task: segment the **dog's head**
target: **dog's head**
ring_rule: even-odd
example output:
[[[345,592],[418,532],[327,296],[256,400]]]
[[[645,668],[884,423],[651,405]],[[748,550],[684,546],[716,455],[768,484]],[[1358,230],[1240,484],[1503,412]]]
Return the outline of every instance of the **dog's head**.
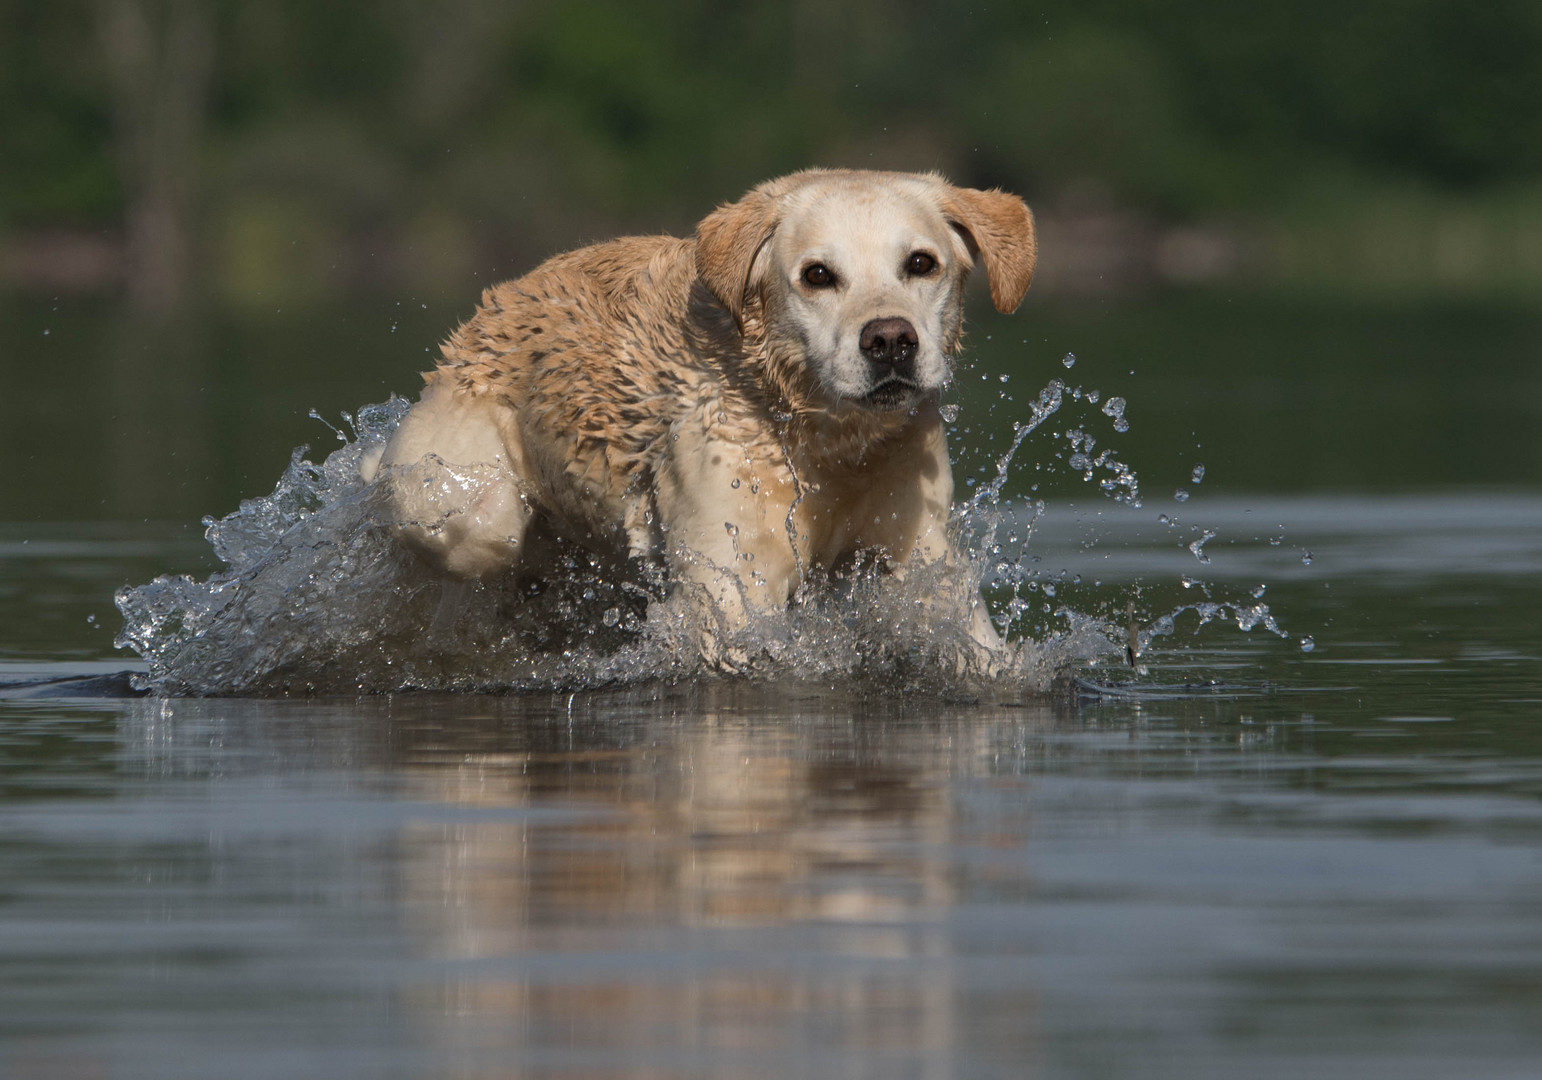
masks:
[[[812,170],[762,184],[736,203],[721,207],[698,225],[696,259],[700,280],[743,327],[747,306],[756,304],[772,354],[797,357],[804,371],[787,373],[813,389],[827,407],[887,412],[906,409],[942,387],[961,334],[963,285],[978,256],[989,276],[993,303],[1002,312],[1014,311],[1030,284],[1037,252],[1032,217],[1022,199],[1004,192],[956,188],[935,175]]]

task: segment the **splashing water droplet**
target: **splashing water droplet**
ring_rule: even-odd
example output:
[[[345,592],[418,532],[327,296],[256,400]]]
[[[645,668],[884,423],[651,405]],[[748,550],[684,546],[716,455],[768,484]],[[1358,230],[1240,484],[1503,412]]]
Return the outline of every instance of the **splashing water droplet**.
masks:
[[[1309,550],[1303,550],[1301,557],[1301,565],[1308,566],[1312,565],[1313,559],[1313,553]]]
[[[610,627],[615,627],[620,621],[621,615],[619,607],[610,607],[602,614],[602,621],[605,626]]]
[[[1173,498],[1180,503],[1185,502],[1190,498],[1189,493],[1184,489],[1179,489],[1175,491]]]
[[[1201,463],[1196,463],[1191,474],[1193,483],[1198,484],[1202,482],[1206,471],[1205,466]]]
[[[318,421],[331,430],[337,438],[339,442],[346,444],[348,440],[345,434],[338,428],[324,418],[317,409],[313,408],[307,413],[310,418]]]
[[[1300,650],[1307,653],[1312,652],[1315,648],[1315,640],[1309,635],[1301,638],[1299,644]]]
[[[1068,352],[1062,360],[1063,365],[1068,369],[1074,367],[1076,360],[1074,353]]]
[[[1188,549],[1202,565],[1208,565],[1211,561],[1208,555],[1204,552],[1203,548],[1206,543],[1217,535],[1213,530],[1203,529],[1200,537],[1188,545]]]
[[[956,403],[949,403],[939,406],[939,412],[945,422],[952,423],[956,421],[960,411],[960,406]]]

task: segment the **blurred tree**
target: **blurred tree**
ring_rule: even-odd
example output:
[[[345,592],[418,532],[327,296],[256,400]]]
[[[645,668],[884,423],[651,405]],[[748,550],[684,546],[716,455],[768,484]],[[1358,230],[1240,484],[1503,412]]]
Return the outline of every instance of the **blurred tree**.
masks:
[[[1466,199],[1542,181],[1542,5],[1532,0],[1302,0],[1247,8],[1220,0],[1044,0],[1034,5],[965,5],[937,0],[795,0],[753,5],[707,0],[646,5],[600,0],[0,0],[0,230],[121,227],[127,239],[129,291],[142,308],[166,309],[186,293],[205,242],[228,295],[322,297],[433,265],[463,276],[513,271],[555,248],[624,229],[687,228],[703,209],[772,174],[817,163],[944,169],[964,183],[1009,185],[1047,207],[1074,205],[1081,195],[1157,221],[1284,214],[1301,201],[1379,200],[1379,193],[1421,189]]]
[[[162,315],[178,307],[188,290],[193,268],[193,218],[196,189],[202,170],[202,142],[214,56],[214,31],[210,6],[201,0],[97,0],[97,29],[109,76],[117,158],[125,196],[126,268],[129,301],[140,310]]]

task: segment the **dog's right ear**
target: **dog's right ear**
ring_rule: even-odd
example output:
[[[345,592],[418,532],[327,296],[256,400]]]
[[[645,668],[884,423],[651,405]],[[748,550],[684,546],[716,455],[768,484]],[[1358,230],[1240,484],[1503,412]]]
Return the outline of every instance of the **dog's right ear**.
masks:
[[[765,249],[775,228],[777,199],[763,189],[757,188],[737,202],[721,206],[697,225],[696,269],[701,281],[732,315],[736,324],[742,329],[745,303],[752,290],[758,286],[765,271]]]

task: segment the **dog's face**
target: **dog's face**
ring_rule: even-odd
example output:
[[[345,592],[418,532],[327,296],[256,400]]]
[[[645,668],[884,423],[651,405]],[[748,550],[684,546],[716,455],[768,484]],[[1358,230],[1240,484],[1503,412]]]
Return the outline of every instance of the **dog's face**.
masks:
[[[1032,274],[1034,243],[1031,215],[1015,196],[955,188],[934,176],[854,172],[808,172],[771,182],[704,221],[698,231],[698,266],[704,282],[739,319],[746,298],[758,295],[773,350],[797,353],[828,407],[886,411],[904,410],[943,387],[960,334],[964,284],[977,251],[985,260],[999,308],[1014,309]]]
[[[836,183],[807,186],[785,198],[781,219],[765,250],[764,297],[767,323],[774,334],[800,344],[806,361],[831,400],[883,411],[908,407],[918,396],[939,390],[948,374],[949,355],[959,335],[964,280],[973,262],[962,239],[916,185]]]

